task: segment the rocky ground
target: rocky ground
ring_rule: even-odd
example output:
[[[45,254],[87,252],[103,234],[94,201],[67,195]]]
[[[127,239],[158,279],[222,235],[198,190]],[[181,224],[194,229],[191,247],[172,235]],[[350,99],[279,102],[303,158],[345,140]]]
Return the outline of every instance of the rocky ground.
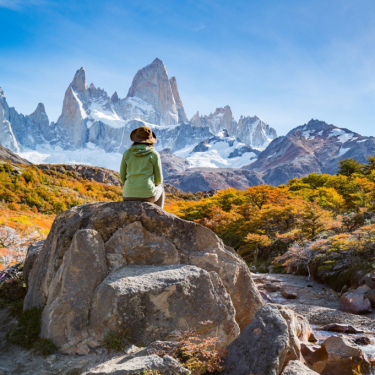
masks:
[[[315,282],[301,276],[278,274],[259,274],[253,273],[252,276],[259,289],[267,292],[274,302],[284,305],[306,317],[315,327],[330,323],[341,323],[350,324],[367,332],[375,332],[375,313],[364,315],[357,315],[341,312],[339,308],[339,295],[327,286]],[[78,375],[83,373],[86,369],[107,361],[115,361],[120,362],[129,357],[137,359],[138,355],[144,355],[144,348],[138,348],[134,346],[130,346],[120,355],[102,348],[96,350],[85,356],[58,354],[47,356],[38,355],[32,351],[23,349],[10,343],[5,339],[5,335],[9,328],[15,324],[15,319],[9,313],[8,309],[1,309],[0,314],[0,375],[26,374],[65,375]],[[293,299],[288,299],[282,296],[282,291],[290,296],[297,296]],[[317,337],[321,336],[317,333]]]
[[[260,290],[265,290],[275,303],[286,305],[293,310],[301,314],[307,318],[311,324],[318,325],[323,325],[331,323],[341,323],[350,324],[367,332],[374,332],[375,337],[375,311],[369,314],[363,315],[356,315],[340,311],[339,309],[340,303],[340,294],[333,291],[330,287],[310,280],[306,277],[302,276],[283,274],[260,274],[252,273],[252,277]],[[288,299],[282,296],[282,291],[286,291],[296,295],[295,299]]]

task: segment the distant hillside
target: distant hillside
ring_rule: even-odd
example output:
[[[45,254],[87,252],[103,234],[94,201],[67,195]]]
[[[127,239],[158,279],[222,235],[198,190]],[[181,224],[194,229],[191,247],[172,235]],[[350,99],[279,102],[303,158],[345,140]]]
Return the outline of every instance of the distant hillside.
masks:
[[[22,158],[8,149],[0,145],[0,160],[5,161],[9,161],[13,163],[22,164],[31,164],[30,162],[25,159]]]

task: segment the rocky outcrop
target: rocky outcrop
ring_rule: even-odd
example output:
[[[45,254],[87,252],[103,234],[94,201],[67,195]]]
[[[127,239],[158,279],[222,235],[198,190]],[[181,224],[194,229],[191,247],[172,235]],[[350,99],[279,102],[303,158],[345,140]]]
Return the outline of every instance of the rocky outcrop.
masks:
[[[234,252],[225,247],[220,239],[208,229],[195,223],[185,221],[165,212],[153,204],[137,202],[120,202],[106,203],[102,202],[75,207],[58,215],[28,277],[28,291],[23,307],[40,306],[46,303],[42,319],[42,336],[51,339],[66,352],[85,353],[91,348],[97,346],[105,334],[114,329],[130,329],[130,340],[148,343],[156,339],[163,339],[176,335],[176,329],[180,331],[197,327],[198,322],[212,319],[222,342],[231,342],[238,333],[238,327],[243,328],[250,322],[263,302],[246,265]]]
[[[12,163],[19,164],[27,164],[25,165],[31,164],[30,162],[23,158],[22,158],[10,150],[0,145],[0,160],[4,161],[8,161]]]
[[[39,164],[38,168],[42,170],[52,171],[64,174],[71,174],[75,177],[79,179],[84,179],[98,182],[103,183],[108,185],[121,186],[122,184],[118,174],[114,171],[104,168],[85,165],[73,164],[74,165],[66,164],[62,165],[56,164]]]
[[[311,335],[312,331],[307,321],[302,326],[299,322],[304,320],[303,316],[298,317],[290,310],[283,306],[269,304],[258,310],[253,320],[241,333],[239,337],[228,346],[228,354],[225,360],[225,369],[222,375],[246,375],[251,374],[274,375],[280,374],[285,365],[291,360],[302,359],[301,350],[300,339],[315,339]],[[306,328],[309,327],[310,333]]]

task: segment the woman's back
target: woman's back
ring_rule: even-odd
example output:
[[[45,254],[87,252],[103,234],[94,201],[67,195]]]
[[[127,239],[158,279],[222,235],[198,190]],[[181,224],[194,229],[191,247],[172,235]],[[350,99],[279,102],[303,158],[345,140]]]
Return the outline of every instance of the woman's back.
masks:
[[[162,182],[162,170],[160,156],[156,150],[151,146],[144,144],[132,145],[124,154],[121,162],[120,173],[121,181],[125,181],[123,191],[123,197],[131,197],[148,198],[154,196],[156,192],[156,185],[160,185]]]

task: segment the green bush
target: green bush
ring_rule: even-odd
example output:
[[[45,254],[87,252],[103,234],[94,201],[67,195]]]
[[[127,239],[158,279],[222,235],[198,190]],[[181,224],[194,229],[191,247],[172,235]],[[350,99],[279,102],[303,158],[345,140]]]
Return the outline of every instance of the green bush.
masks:
[[[104,337],[102,341],[102,345],[107,349],[110,350],[121,351],[125,349],[128,338],[126,334],[126,330],[118,330],[117,332],[113,332],[113,331],[109,333]]]
[[[41,326],[41,320],[43,308],[41,307],[33,307],[22,312],[18,318],[17,325],[13,329],[9,330],[6,336],[8,340],[27,349],[33,349],[44,355],[48,355],[54,353],[58,348],[51,340],[39,337]]]
[[[26,310],[19,316],[18,321],[16,327],[10,330],[7,334],[7,338],[12,342],[28,349],[32,348],[34,344],[39,338],[40,329],[41,323],[41,318],[43,309],[40,307],[33,307]]]

